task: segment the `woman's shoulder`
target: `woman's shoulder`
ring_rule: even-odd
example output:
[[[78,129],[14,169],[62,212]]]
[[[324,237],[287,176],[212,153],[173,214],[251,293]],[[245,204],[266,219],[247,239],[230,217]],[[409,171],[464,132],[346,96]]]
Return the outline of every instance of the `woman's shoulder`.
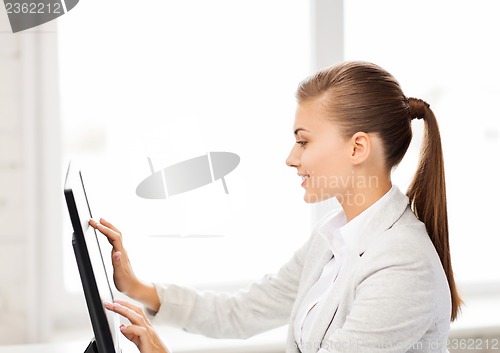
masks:
[[[397,222],[390,228],[378,234],[374,234],[375,239],[360,258],[356,271],[354,283],[358,285],[370,278],[378,278],[383,285],[390,285],[402,289],[399,294],[407,296],[411,300],[416,297],[423,298],[436,304],[435,309],[441,304],[442,308],[436,309],[443,315],[449,318],[449,289],[447,279],[439,257],[423,223],[418,219],[409,207]]]
[[[374,239],[370,242],[370,246],[366,250],[364,256],[380,258],[382,256],[387,261],[397,261],[407,263],[412,263],[412,265],[434,263],[439,260],[437,253],[428,234],[424,223],[419,220],[412,211],[409,206],[402,215],[390,228],[383,231],[378,234],[373,234]]]

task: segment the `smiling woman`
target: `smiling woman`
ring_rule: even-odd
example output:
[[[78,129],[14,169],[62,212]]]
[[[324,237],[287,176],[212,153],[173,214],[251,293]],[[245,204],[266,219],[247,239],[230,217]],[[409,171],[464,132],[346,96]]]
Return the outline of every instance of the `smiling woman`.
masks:
[[[306,202],[311,203],[335,197],[342,209],[330,212],[315,227],[310,237],[277,272],[265,276],[247,288],[232,294],[196,290],[190,287],[157,281],[151,283],[140,279],[132,269],[121,231],[105,220],[91,221],[90,225],[106,236],[113,247],[112,255],[115,284],[120,291],[143,304],[156,322],[168,323],[190,332],[218,338],[246,338],[289,323],[286,353],[312,352],[329,353],[350,351],[385,352],[446,352],[451,321],[457,318],[461,303],[455,284],[450,257],[445,183],[440,135],[436,119],[429,105],[421,100],[406,97],[394,77],[378,66],[365,62],[346,62],[323,69],[300,83],[297,94],[298,105],[294,127],[296,141],[287,160],[288,166],[296,168],[303,181]],[[142,308],[121,301],[106,307],[130,319],[130,324],[122,327],[122,333],[137,346],[142,353],[169,353]],[[425,120],[425,134],[418,168],[407,194],[403,194],[391,181],[391,171],[403,158],[412,139],[411,121],[416,118]],[[350,178],[354,176],[368,179],[376,176],[377,184],[349,183],[345,185],[313,185],[317,178]]]

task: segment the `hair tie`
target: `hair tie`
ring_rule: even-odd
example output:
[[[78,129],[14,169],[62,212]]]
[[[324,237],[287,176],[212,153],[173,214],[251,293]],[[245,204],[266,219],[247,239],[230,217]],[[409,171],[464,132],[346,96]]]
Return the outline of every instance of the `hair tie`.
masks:
[[[428,110],[430,109],[430,105],[428,103],[421,99],[411,97],[406,99],[408,103],[411,119],[424,119]]]

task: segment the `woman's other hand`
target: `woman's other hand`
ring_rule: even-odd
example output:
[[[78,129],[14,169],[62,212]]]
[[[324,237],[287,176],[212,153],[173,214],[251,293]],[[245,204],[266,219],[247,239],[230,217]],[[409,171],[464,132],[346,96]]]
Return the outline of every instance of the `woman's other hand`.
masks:
[[[112,252],[113,278],[116,288],[121,292],[132,298],[141,302],[153,311],[157,312],[160,306],[159,299],[155,287],[151,284],[145,283],[138,279],[133,270],[126,251],[123,244],[122,234],[116,227],[109,222],[101,218],[98,224],[94,219],[89,221],[90,226],[96,229],[106,237],[112,246]]]
[[[132,325],[121,325],[120,330],[125,337],[136,345],[141,353],[171,353],[163,343],[155,330],[147,318],[142,309],[128,302],[116,299],[113,303],[104,303],[106,309],[116,312],[129,320]]]
[[[138,285],[139,280],[138,280],[134,273],[126,251],[123,245],[122,236],[121,232],[114,226],[112,224],[101,218],[98,224],[95,220],[90,220],[89,224],[107,237],[108,241],[112,246],[112,263],[114,271],[113,277],[116,288],[121,292],[132,297],[135,287],[139,286]]]

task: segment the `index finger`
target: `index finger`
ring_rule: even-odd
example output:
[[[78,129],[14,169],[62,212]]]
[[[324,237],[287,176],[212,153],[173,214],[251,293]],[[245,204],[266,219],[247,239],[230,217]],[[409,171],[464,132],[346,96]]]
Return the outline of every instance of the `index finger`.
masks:
[[[144,327],[146,326],[147,322],[143,316],[131,309],[118,303],[107,303],[107,302],[103,304],[108,310],[113,311],[121,315],[129,320],[132,324]]]
[[[127,301],[118,299],[114,299],[114,302],[119,304],[120,305],[128,308],[135,312],[142,317],[146,321],[144,322],[149,322],[149,321],[146,315],[142,309],[142,308]]]

